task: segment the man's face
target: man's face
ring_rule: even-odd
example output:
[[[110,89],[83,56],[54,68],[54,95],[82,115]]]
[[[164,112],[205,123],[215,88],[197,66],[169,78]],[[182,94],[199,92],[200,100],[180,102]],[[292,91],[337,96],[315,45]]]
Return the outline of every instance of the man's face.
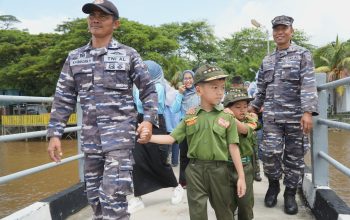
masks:
[[[197,92],[201,99],[201,104],[212,105],[214,106],[220,103],[223,97],[225,90],[225,80],[223,79],[216,79],[196,86]]]
[[[94,9],[88,17],[88,27],[91,34],[95,37],[102,38],[107,36],[112,35],[113,31],[119,27],[119,20],[114,20],[113,16],[104,12],[103,11],[98,9]]]
[[[278,47],[280,47],[289,46],[290,42],[291,38],[292,40],[292,35],[294,31],[292,27],[291,26],[283,25],[277,25],[277,26],[273,28],[273,36],[274,40],[276,43]]]
[[[245,115],[248,111],[248,102],[244,100],[240,101],[238,101],[233,104],[230,106],[230,110],[232,111],[237,119],[241,121],[244,119]]]

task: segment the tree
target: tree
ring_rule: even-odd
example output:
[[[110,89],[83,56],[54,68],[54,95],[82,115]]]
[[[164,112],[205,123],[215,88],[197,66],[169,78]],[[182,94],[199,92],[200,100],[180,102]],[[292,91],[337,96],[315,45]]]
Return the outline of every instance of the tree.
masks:
[[[16,23],[19,23],[20,22],[15,16],[9,15],[0,15],[0,30],[8,30],[13,29],[10,27]]]
[[[303,47],[306,48],[311,51],[311,52],[315,50],[316,47],[308,42],[310,38],[303,30],[295,29],[293,35],[292,41],[298,45]]]
[[[180,46],[176,52],[178,56],[188,60],[192,63],[192,66],[196,66],[201,63],[208,62],[216,62],[217,57],[215,52],[218,49],[216,40],[213,29],[209,26],[207,22],[203,21],[195,21],[193,22],[173,23],[161,25],[160,28],[166,33],[168,38],[176,40]]]
[[[316,69],[315,72],[327,72],[327,77],[329,82],[343,78],[349,76],[350,64],[350,45],[349,41],[347,42],[341,42],[337,36],[335,41],[325,46],[318,49],[314,52],[314,57]],[[337,99],[337,95],[342,96],[345,90],[344,86],[339,86],[334,90],[333,97],[333,108],[332,110],[335,115],[336,113]]]
[[[219,65],[232,75],[240,75],[246,80],[254,80],[255,74],[259,67],[263,59],[266,54],[267,49],[266,40],[266,34],[259,29],[253,28],[245,28],[240,31],[232,34],[230,38],[227,38],[219,42],[219,49],[221,54],[221,58],[218,62]]]
[[[55,87],[60,71],[69,51],[83,46],[88,43],[91,36],[88,32],[86,19],[74,19],[76,20],[67,21],[57,26],[56,31],[60,34],[49,34],[31,35],[26,32],[15,30],[0,30],[0,68],[0,82],[1,88],[21,89],[26,95],[43,96],[51,96],[54,92]],[[172,57],[174,53],[179,46],[176,40],[168,38],[166,33],[158,28],[145,25],[125,19],[121,19],[122,25],[120,29],[114,33],[118,41],[132,47],[136,48],[144,59],[152,59],[161,63],[168,57]]]
[[[335,41],[325,46],[318,49],[314,52],[314,57],[316,69],[317,72],[320,72],[320,70],[325,70],[328,74],[328,81],[332,81],[343,78],[345,77],[342,74],[342,70],[349,69],[350,49],[350,42],[341,42],[337,36]]]

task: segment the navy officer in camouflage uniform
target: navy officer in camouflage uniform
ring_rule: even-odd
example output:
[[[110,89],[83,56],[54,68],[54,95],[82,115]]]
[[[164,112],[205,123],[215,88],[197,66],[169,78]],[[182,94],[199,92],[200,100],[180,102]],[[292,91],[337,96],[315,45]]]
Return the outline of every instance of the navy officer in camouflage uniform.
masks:
[[[263,131],[264,133],[262,151],[262,159],[264,167],[264,172],[269,181],[269,186],[265,198],[265,205],[268,207],[274,207],[277,202],[277,196],[280,191],[279,180],[284,172],[284,182],[285,187],[284,196],[284,211],[288,214],[296,214],[298,209],[295,198],[297,188],[301,183],[304,166],[304,155],[306,152],[308,144],[308,135],[312,127],[312,116],[318,114],[317,105],[318,107],[314,67],[310,51],[291,42],[291,39],[294,31],[292,26],[293,18],[283,15],[275,17],[272,21],[273,33],[273,38],[277,45],[277,50],[264,58],[258,74],[257,88],[258,90],[255,99],[251,103],[250,109],[257,112],[264,106],[263,117],[264,124]]]
[[[134,108],[132,93],[132,87],[134,83],[139,89],[144,111],[144,120],[140,125],[140,129],[145,128],[152,130],[152,124],[157,125],[158,121],[157,114],[157,95],[154,83],[152,83],[147,69],[140,56],[135,50],[118,42],[113,36],[113,31],[119,27],[119,16],[118,11],[114,4],[106,0],[95,0],[97,1],[83,5],[82,11],[88,15],[88,28],[92,36],[91,40],[87,45],[70,52],[65,62],[58,81],[54,98],[48,132],[50,139],[48,150],[49,155],[54,161],[59,162],[62,155],[60,139],[67,121],[74,108],[79,94],[83,114],[82,135],[81,134],[82,150],[85,155],[85,163],[84,167],[87,196],[94,213],[93,219],[129,219],[130,215],[127,211],[127,201],[126,196],[132,193],[132,181],[131,176],[133,160],[131,150],[135,146],[136,126],[136,118],[137,114]]]

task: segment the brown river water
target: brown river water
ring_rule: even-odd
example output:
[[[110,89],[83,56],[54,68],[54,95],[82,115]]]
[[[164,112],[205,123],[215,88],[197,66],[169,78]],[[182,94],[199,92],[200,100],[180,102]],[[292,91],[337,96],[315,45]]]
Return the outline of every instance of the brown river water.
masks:
[[[58,167],[37,173],[33,175],[12,181],[6,184],[0,185],[0,218],[8,215],[13,212],[56,193],[78,183],[78,162],[74,161]],[[0,143],[0,177],[8,174],[41,165],[46,163],[51,162],[47,154],[47,142],[43,141],[30,141],[26,142],[12,142]],[[329,154],[348,167],[350,167],[350,131],[329,131]],[[335,190],[340,197],[350,205],[350,178],[337,171],[334,167],[330,166],[330,187]],[[76,140],[63,140],[62,142],[64,157],[72,156],[77,154]]]

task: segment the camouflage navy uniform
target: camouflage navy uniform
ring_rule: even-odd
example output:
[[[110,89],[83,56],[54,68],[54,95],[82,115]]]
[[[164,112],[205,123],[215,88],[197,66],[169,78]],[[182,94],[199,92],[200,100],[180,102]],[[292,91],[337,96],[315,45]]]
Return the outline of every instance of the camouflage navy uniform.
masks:
[[[149,121],[156,126],[158,122],[157,109],[157,95],[154,84],[150,80],[147,69],[140,56],[134,49],[126,46],[112,39],[107,48],[93,49],[90,43],[71,52],[65,62],[58,81],[52,109],[48,132],[49,137],[55,136],[61,137],[68,118],[75,108],[77,98],[79,94],[83,114],[82,135],[81,133],[82,150],[85,154],[85,180],[88,200],[94,211],[94,219],[129,219],[126,196],[132,193],[132,182],[131,175],[133,158],[131,151],[135,144],[137,113],[134,108],[132,92],[133,82],[140,90],[140,99],[143,103],[144,113],[144,120]]]
[[[304,112],[310,112],[314,115],[317,115],[317,95],[313,61],[310,52],[306,49],[292,43],[286,50],[277,50],[270,55],[265,57],[259,71],[257,86],[258,90],[255,100],[250,104],[257,109],[264,107],[263,116],[264,125],[263,129],[264,135],[262,149],[262,159],[264,166],[265,175],[270,179],[280,179],[282,175],[283,169],[285,174],[284,183],[287,187],[294,188],[301,183],[304,166],[304,155],[309,145],[307,136],[303,134],[300,124],[301,118]]]

